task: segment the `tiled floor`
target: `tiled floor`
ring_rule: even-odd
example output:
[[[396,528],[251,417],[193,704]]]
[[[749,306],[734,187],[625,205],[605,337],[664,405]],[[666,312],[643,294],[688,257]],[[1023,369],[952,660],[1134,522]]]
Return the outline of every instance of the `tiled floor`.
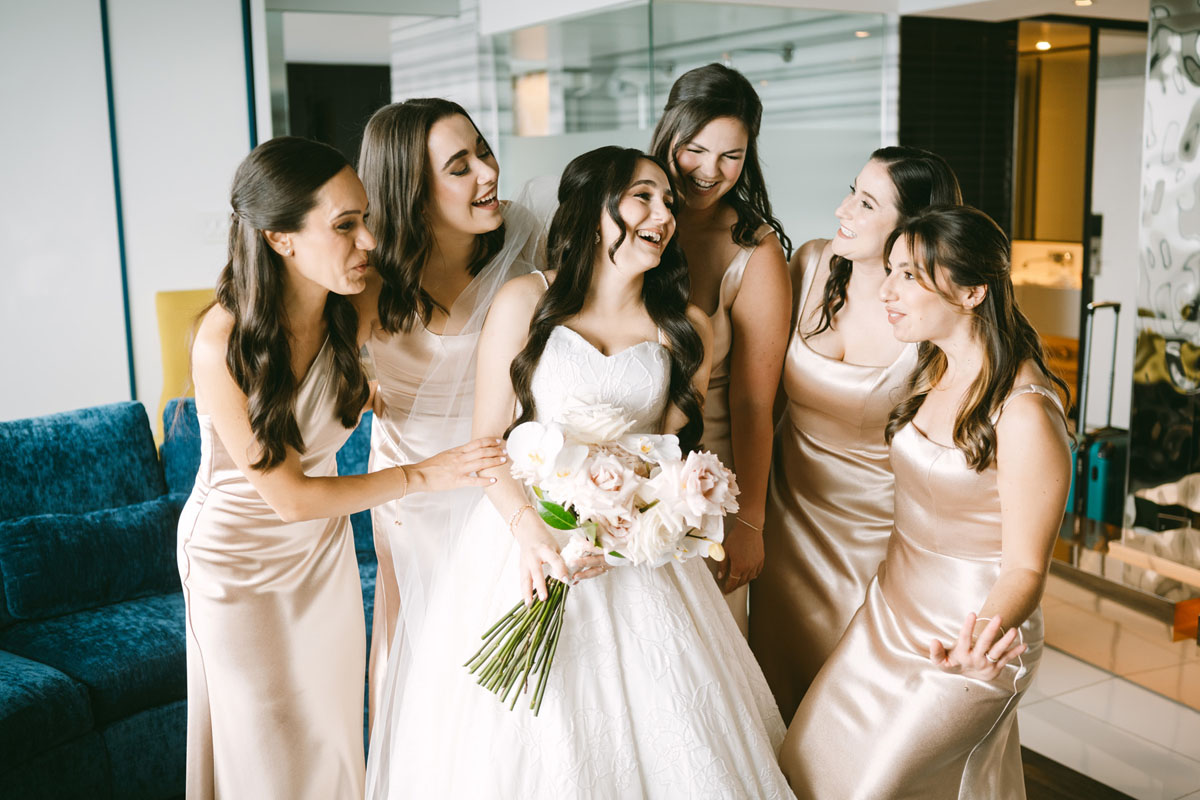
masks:
[[[1168,626],[1051,576],[1044,600],[1047,648],[1034,683],[1025,696],[1019,714],[1022,745],[1140,800],[1200,799],[1200,647],[1190,641],[1171,643]]]

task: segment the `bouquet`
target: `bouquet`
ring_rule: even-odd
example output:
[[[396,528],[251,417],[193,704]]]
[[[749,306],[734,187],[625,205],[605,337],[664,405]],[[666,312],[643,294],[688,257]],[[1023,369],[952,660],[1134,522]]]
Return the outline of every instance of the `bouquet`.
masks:
[[[723,560],[723,515],[738,511],[735,476],[710,452],[691,452],[684,459],[676,436],[627,432],[633,424],[611,405],[603,404],[570,408],[551,423],[527,422],[516,427],[507,439],[512,474],[531,488],[537,513],[550,526],[568,537],[561,555],[569,563],[585,556],[603,554],[609,565],[658,566],[699,556]],[[511,709],[529,686],[531,675],[537,673],[530,708],[538,714],[563,622],[568,585],[549,578],[548,597],[527,607],[520,602],[483,634],[483,647],[465,664],[481,685],[497,694],[505,702],[512,693]]]

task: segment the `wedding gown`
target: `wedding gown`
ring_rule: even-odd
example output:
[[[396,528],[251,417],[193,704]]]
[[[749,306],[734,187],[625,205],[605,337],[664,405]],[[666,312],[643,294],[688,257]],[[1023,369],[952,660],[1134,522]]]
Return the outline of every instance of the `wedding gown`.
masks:
[[[456,580],[436,587],[428,631],[405,685],[389,697],[388,725],[377,725],[368,770],[368,797],[589,798],[791,798],[775,756],[785,730],[769,689],[706,567],[696,559],[657,568],[622,566],[572,587],[567,599],[565,623],[539,717],[534,717],[524,694],[513,711],[477,683],[462,665],[480,646],[480,635],[516,602],[519,549],[500,516],[486,499],[475,506],[456,550]],[[638,431],[659,431],[668,399],[669,357],[663,345],[649,340],[607,357],[568,327],[554,328],[531,382],[539,420],[548,421],[569,405],[608,402],[622,409]]]
[[[857,800],[1022,800],[1025,796],[1016,714],[1019,700],[1031,682],[1043,648],[1043,625],[1040,607],[1019,628],[1028,650],[990,682],[943,671],[929,662],[930,641],[954,642],[967,613],[981,609],[1001,568],[1001,511],[995,463],[979,473],[968,466],[961,451],[929,440],[911,422],[896,433],[891,445],[891,462],[896,476],[895,525],[885,560],[870,585],[864,603],[796,711],[780,756],[784,769],[799,798]],[[1058,397],[1041,385],[1028,384],[1013,390],[1006,401],[1026,393],[1042,394],[1058,407]]]

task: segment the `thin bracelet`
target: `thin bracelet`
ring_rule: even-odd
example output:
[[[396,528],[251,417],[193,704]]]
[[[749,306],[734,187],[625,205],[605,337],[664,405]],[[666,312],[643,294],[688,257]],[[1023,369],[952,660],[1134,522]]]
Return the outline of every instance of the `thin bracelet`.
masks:
[[[762,527],[755,526],[739,516],[735,516],[735,519],[747,527],[757,532],[762,532]]]
[[[406,471],[403,465],[396,465],[395,468],[399,470],[404,478],[404,485],[401,493],[397,500],[403,499],[406,496],[409,485],[409,479]]]
[[[529,504],[525,504],[518,508],[510,517],[508,524],[508,529],[510,533],[513,533],[516,526],[519,522],[526,510],[531,510],[534,508]]]

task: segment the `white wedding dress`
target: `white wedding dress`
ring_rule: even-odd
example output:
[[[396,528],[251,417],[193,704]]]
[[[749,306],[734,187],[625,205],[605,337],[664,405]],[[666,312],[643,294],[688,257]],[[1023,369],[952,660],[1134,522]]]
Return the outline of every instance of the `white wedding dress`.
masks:
[[[368,798],[792,798],[776,760],[786,729],[765,680],[705,565],[698,559],[657,568],[620,566],[572,588],[567,598],[565,623],[539,716],[529,710],[532,689],[511,709],[477,683],[462,665],[480,646],[480,635],[517,601],[518,549],[504,521],[486,499],[474,509],[456,547],[456,584],[435,587],[428,632],[399,692],[385,699],[384,723],[375,727],[368,770]],[[575,332],[561,326],[553,330],[531,382],[539,420],[550,420],[567,405],[605,402],[621,408],[640,431],[658,431],[668,399],[669,358],[662,344],[647,341],[606,357]]]

